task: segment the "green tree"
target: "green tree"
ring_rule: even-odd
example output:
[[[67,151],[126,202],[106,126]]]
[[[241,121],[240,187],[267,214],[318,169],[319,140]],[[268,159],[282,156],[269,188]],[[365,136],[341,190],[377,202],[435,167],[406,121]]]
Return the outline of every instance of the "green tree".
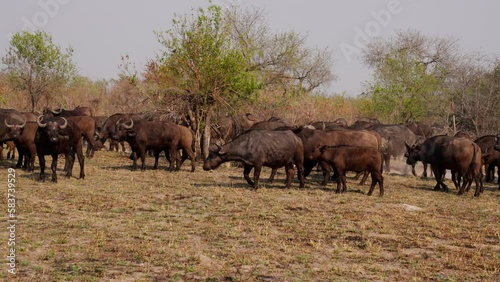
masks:
[[[197,148],[202,148],[204,157],[208,157],[208,149],[210,141],[210,127],[215,105],[221,104],[231,108],[246,100],[250,100],[255,97],[255,92],[261,85],[255,73],[251,71],[242,53],[234,44],[230,37],[231,33],[229,22],[225,21],[219,6],[211,5],[206,9],[193,9],[191,16],[176,16],[173,21],[173,28],[164,32],[156,32],[157,38],[164,48],[158,68],[164,80],[172,83],[182,90],[184,99],[188,102],[188,112],[192,128],[195,133],[195,137]]]
[[[362,97],[365,101],[364,114],[374,115],[388,122],[404,123],[410,121],[419,121],[425,118],[433,117],[441,115],[443,102],[446,98],[445,91],[446,81],[456,60],[456,42],[450,39],[428,37],[414,31],[398,32],[395,38],[387,40],[378,40],[371,43],[364,55],[364,62],[373,69],[373,81],[367,83],[367,91]]]
[[[10,46],[6,51],[6,55],[2,58],[2,62],[6,67],[5,69],[7,73],[9,82],[12,88],[26,94],[30,102],[31,111],[36,111],[39,100],[43,97],[49,98],[64,86],[76,73],[76,67],[71,58],[73,51],[70,47],[63,50],[57,45],[52,42],[52,37],[44,31],[37,31],[33,33],[23,31],[13,35],[10,41]]]

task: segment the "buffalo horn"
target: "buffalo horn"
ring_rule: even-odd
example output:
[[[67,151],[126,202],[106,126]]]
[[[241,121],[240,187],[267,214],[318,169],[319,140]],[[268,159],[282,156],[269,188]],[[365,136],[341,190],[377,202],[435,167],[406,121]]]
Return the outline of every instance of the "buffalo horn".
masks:
[[[4,122],[7,127],[10,128],[14,127],[14,125],[11,125],[7,123],[7,119],[5,119]]]
[[[125,125],[127,124],[123,123],[123,128],[128,130],[132,128],[134,123],[132,119],[130,117],[130,125]]]
[[[41,114],[39,117],[38,115],[37,122],[38,126],[42,128],[45,128],[47,125],[47,123],[42,123],[42,119],[43,117]]]
[[[60,114],[62,112],[62,108],[60,108],[58,109],[52,110],[52,113],[56,115]]]
[[[64,124],[60,126],[60,129],[65,129],[66,128],[68,124],[67,120],[63,117],[61,118],[64,120]]]

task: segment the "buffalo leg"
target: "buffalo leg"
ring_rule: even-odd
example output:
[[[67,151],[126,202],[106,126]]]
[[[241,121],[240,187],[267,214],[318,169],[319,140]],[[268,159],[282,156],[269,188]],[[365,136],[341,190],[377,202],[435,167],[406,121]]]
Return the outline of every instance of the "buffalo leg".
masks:
[[[294,170],[293,163],[288,163],[290,164],[285,165],[285,171],[286,169],[287,177],[286,188],[290,188],[293,180],[294,174]]]
[[[158,162],[160,154],[161,151],[154,151],[154,158],[155,160],[153,168],[154,169],[156,170],[158,167]]]
[[[321,161],[320,164],[321,167],[323,171],[324,180],[323,181],[321,184],[322,186],[326,186],[328,184],[329,178],[331,172],[331,168],[330,164]],[[337,178],[339,177],[337,174]]]
[[[33,143],[29,148],[27,154],[25,155],[25,159],[29,159],[27,166],[27,171],[34,171],[34,164],[36,156],[36,147]]]
[[[342,193],[345,193],[347,191],[346,178],[346,173],[345,171],[341,174],[340,178],[341,176],[342,182],[342,187],[343,185]]]
[[[269,183],[272,183],[274,179],[277,172],[277,169],[273,168],[270,176],[268,180]]]
[[[384,154],[383,157],[384,155],[385,171],[389,173],[390,171],[390,161],[391,157],[390,154]]]
[[[131,158],[133,162],[132,166],[132,170],[137,170],[137,152],[135,151],[133,151],[130,156],[130,158]]]
[[[383,177],[380,173],[376,172],[372,172],[371,175],[372,182],[371,183],[370,189],[368,193],[368,196],[371,196],[377,183],[378,183],[380,192],[379,195],[379,196],[383,196],[384,194],[383,181]]]
[[[65,164],[66,177],[71,177],[72,175],[72,171],[75,159],[75,154],[74,150],[71,150],[71,151],[65,154],[65,159],[66,157]]]
[[[174,142],[173,141],[170,145],[170,155],[172,159],[172,161],[169,167],[169,171],[173,171],[177,169],[174,167],[174,162],[178,169],[180,165],[180,160],[178,154],[177,148],[178,144]]]
[[[366,180],[368,177],[369,174],[366,170],[364,173],[363,171],[363,176],[361,181],[360,181],[359,185],[364,185],[366,181]]]
[[[304,188],[305,184],[304,175],[304,167],[303,163],[299,162],[296,162],[295,164],[297,168],[298,175],[299,181],[300,183],[299,188]]]
[[[249,175],[251,171],[253,168],[252,166],[245,164],[244,163],[244,168],[243,175],[244,173],[244,178],[250,186],[254,187],[254,182],[251,180]]]
[[[145,149],[146,148],[141,148],[139,151],[139,156],[141,160],[141,171],[145,171],[145,158],[147,153]]]
[[[315,161],[305,160],[304,163],[304,177],[307,177],[311,172],[316,165],[318,163]]]
[[[194,172],[195,170],[195,165],[196,165],[194,152],[193,151],[191,147],[187,147],[182,150],[183,154],[183,156],[184,160],[188,158],[190,159],[191,163],[191,172]]]
[[[423,163],[423,172],[421,177],[426,178],[427,178],[427,171],[428,165],[427,163]]]
[[[52,162],[51,166],[52,174],[52,182],[57,183],[57,176],[56,172],[57,166],[58,154],[53,154],[52,157]]]
[[[45,180],[45,168],[46,164],[45,159],[43,154],[39,152],[38,155],[40,170],[40,182],[44,182]]]
[[[259,187],[259,182],[260,174],[262,169],[262,165],[259,164],[254,166],[254,187],[253,187],[256,191]]]
[[[84,170],[84,162],[85,158],[83,154],[83,151],[81,143],[80,144],[76,146],[76,153],[80,167],[80,179],[84,179],[85,175]]]

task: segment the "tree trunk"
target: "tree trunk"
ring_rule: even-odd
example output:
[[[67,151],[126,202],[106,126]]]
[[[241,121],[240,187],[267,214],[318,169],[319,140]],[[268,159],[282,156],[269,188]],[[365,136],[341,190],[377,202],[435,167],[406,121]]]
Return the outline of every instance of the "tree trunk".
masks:
[[[209,106],[204,118],[205,119],[203,133],[203,137],[202,150],[203,158],[205,159],[207,158],[209,154],[209,150],[211,134],[211,122],[213,111],[213,106]]]

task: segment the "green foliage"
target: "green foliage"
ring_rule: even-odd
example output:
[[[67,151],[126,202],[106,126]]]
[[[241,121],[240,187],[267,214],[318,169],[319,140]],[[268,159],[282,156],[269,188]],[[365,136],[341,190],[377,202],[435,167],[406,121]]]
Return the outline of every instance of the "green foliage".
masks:
[[[63,51],[58,45],[53,43],[50,35],[42,31],[37,31],[33,33],[25,31],[12,35],[9,48],[6,51],[6,55],[2,58],[2,62],[6,67],[9,82],[13,88],[27,94],[31,102],[32,111],[34,111],[41,96],[49,97],[68,82],[76,73],[76,67],[71,58],[73,51],[70,47]]]
[[[367,85],[367,93],[363,97],[363,113],[377,116],[387,122],[403,123],[410,120],[417,121],[434,116],[439,115],[441,111],[438,107],[440,96],[444,92],[448,67],[445,63],[440,62],[439,51],[437,55],[433,54],[432,48],[424,43],[431,40],[418,34],[408,33],[410,34],[400,34],[396,42],[387,41],[382,44],[383,48],[373,48],[373,53],[366,55],[365,60],[374,70],[374,80]]]
[[[230,27],[221,14],[221,8],[216,5],[211,5],[205,10],[200,8],[193,11],[192,17],[178,16],[173,20],[173,28],[165,32],[156,32],[159,42],[166,48],[161,59],[162,64],[160,68],[163,75],[174,81],[177,86],[199,96],[200,100],[204,106],[212,104],[217,101],[227,104],[240,100],[247,100],[252,98],[256,90],[261,87],[256,75],[249,70],[247,61],[241,52],[234,47],[230,39]]]

